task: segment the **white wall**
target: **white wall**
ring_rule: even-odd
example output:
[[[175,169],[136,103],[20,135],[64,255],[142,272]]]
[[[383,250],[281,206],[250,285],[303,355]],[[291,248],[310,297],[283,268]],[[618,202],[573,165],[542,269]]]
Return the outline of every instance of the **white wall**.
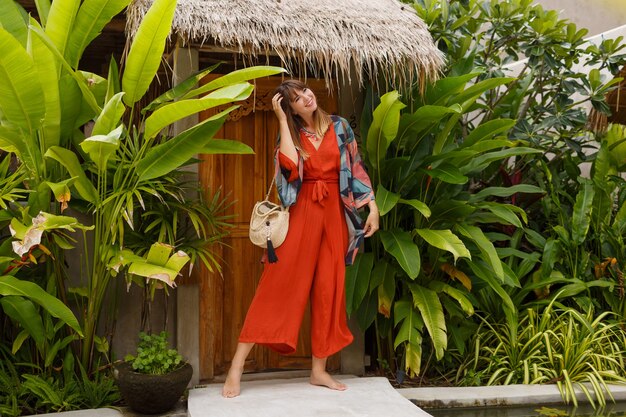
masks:
[[[590,31],[588,36],[592,36],[601,33],[619,26],[626,25],[626,0],[536,0],[536,3],[540,4],[546,9],[558,10],[561,11],[561,16],[570,20],[581,28],[586,28]]]

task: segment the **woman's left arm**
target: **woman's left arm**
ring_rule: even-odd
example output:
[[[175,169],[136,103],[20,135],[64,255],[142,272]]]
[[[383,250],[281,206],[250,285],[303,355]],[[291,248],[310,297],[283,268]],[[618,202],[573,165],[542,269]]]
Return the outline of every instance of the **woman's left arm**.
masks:
[[[369,213],[364,226],[364,237],[368,238],[372,236],[379,228],[379,211],[375,200],[372,200],[368,203]]]

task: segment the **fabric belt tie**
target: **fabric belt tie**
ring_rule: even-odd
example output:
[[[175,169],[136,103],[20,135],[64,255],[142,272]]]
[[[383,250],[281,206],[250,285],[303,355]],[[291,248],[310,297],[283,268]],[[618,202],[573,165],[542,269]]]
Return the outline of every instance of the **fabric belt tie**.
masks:
[[[312,200],[319,203],[321,206],[325,206],[324,200],[328,195],[329,191],[328,190],[327,183],[338,183],[338,180],[334,179],[327,180],[321,179],[306,179],[302,182],[307,183],[313,183],[314,186],[313,191]]]

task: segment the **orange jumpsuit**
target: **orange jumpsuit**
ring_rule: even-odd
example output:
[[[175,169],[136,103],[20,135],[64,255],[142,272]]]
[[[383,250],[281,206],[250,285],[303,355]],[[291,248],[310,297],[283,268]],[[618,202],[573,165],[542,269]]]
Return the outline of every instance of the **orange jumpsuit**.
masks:
[[[301,135],[301,142],[310,156],[305,160],[303,170],[303,181],[295,204],[290,207],[290,220],[288,234],[282,245],[275,250],[279,262],[265,264],[263,273],[240,334],[239,341],[246,343],[252,342],[267,346],[281,354],[295,353],[299,330],[307,302],[311,300],[311,331],[312,353],[315,357],[322,358],[332,355],[352,342],[353,337],[347,326],[345,299],[345,255],[348,245],[348,231],[338,184],[340,164],[340,156],[334,129],[331,124],[317,150],[305,135]],[[290,160],[280,153],[280,164],[297,174],[297,166]]]

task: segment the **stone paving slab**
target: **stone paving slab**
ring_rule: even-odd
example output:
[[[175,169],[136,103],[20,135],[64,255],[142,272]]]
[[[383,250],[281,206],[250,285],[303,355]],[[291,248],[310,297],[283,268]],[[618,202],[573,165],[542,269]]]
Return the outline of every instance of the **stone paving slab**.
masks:
[[[562,398],[556,385],[508,385],[503,386],[459,387],[438,387],[402,388],[397,390],[401,395],[421,407],[430,408],[457,407],[502,406],[528,405],[539,404],[563,404]],[[608,385],[615,401],[626,401],[626,385]],[[577,398],[580,403],[585,403],[589,400],[580,389],[576,387]],[[607,397],[607,402],[611,399]]]
[[[386,378],[335,377],[348,385],[348,390],[341,392],[309,384],[309,378],[299,378],[286,380],[252,381],[242,383],[242,393],[239,397],[226,399],[221,396],[222,384],[213,384],[189,391],[188,406],[189,417],[275,417],[279,416],[310,417],[372,417],[391,416],[414,417],[429,417],[431,416],[403,397],[394,389]]]

